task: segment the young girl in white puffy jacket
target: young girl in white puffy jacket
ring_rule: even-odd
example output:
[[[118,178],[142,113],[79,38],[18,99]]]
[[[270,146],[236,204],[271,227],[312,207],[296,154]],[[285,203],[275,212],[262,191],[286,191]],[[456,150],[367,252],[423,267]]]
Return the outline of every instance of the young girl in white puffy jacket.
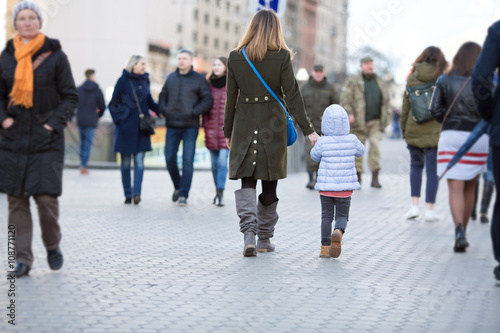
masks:
[[[322,208],[321,239],[321,248],[320,257],[325,258],[331,257],[336,258],[340,256],[342,239],[348,220],[352,192],[360,188],[354,162],[354,157],[360,157],[364,154],[365,148],[355,135],[349,134],[350,128],[347,112],[339,105],[333,103],[325,110],[322,120],[321,129],[324,135],[318,139],[310,154],[312,159],[320,163],[315,190],[319,190]],[[332,220],[335,216],[335,226],[333,234],[331,230]]]

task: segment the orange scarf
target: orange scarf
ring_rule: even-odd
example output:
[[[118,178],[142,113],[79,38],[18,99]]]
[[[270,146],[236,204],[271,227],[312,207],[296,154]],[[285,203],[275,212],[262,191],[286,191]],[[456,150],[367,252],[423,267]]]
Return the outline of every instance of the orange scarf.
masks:
[[[45,41],[45,36],[40,32],[37,37],[25,44],[23,42],[20,36],[16,35],[13,40],[15,51],[14,55],[17,62],[17,65],[15,71],[14,82],[12,90],[10,94],[13,100],[14,105],[20,105],[26,108],[31,108],[33,104],[34,76],[32,66],[32,57],[43,45]]]

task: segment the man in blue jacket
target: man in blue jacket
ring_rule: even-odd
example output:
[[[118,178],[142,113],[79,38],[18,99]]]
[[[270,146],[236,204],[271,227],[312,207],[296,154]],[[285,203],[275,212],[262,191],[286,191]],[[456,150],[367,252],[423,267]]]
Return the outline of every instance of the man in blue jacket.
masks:
[[[89,174],[87,169],[87,165],[90,155],[91,150],[96,127],[97,127],[98,120],[103,114],[105,110],[105,104],[103,94],[95,80],[95,70],[89,69],[85,71],[86,80],[78,89],[79,98],[77,116],[77,122],[79,129],[81,141],[80,150],[80,156],[81,160],[80,169],[81,174],[85,175]]]
[[[492,90],[492,83],[494,75],[494,71],[500,69],[500,21],[498,21],[489,28],[487,37],[484,43],[482,51],[475,65],[472,75],[472,83],[473,89],[478,105],[478,110],[483,118],[491,122],[490,133],[490,141],[492,156],[496,192],[499,193],[500,189],[500,89]],[[497,196],[494,208],[493,216],[491,224],[491,234],[495,259],[499,264],[494,270],[494,274],[498,283],[500,283],[500,198]]]
[[[177,55],[178,66],[177,70],[168,76],[159,98],[159,111],[166,119],[167,130],[166,134],[165,151],[166,165],[175,188],[172,198],[174,202],[179,201],[179,206],[186,206],[193,175],[193,167],[196,143],[200,124],[200,116],[210,110],[213,100],[208,83],[204,76],[193,70],[193,53],[182,48]],[[181,140],[183,142],[182,165],[182,177],[177,164],[177,154]]]

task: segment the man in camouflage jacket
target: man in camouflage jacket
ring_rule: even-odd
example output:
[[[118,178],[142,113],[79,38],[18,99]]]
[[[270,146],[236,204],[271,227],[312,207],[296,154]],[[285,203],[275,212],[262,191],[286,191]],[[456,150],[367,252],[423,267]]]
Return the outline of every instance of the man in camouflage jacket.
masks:
[[[370,57],[365,57],[361,59],[361,72],[354,76],[348,78],[342,90],[340,103],[348,113],[352,133],[356,135],[360,141],[364,144],[367,138],[369,141],[369,146],[368,162],[372,175],[372,180],[371,187],[381,188],[378,178],[380,167],[380,154],[379,145],[384,128],[390,123],[390,97],[388,89],[381,78],[374,73],[373,59]],[[358,180],[361,184],[361,175],[363,172],[363,157],[355,159],[356,168],[358,176]]]

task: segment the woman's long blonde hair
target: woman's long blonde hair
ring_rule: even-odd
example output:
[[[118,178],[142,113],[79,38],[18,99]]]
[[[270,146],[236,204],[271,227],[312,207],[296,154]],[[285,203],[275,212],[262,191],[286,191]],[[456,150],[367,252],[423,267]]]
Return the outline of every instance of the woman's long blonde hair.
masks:
[[[268,51],[279,51],[283,49],[288,51],[292,59],[294,54],[292,50],[286,45],[279,20],[278,16],[271,10],[262,9],[256,13],[251,20],[236,49],[238,51],[244,48],[250,60],[259,62],[263,60]]]

